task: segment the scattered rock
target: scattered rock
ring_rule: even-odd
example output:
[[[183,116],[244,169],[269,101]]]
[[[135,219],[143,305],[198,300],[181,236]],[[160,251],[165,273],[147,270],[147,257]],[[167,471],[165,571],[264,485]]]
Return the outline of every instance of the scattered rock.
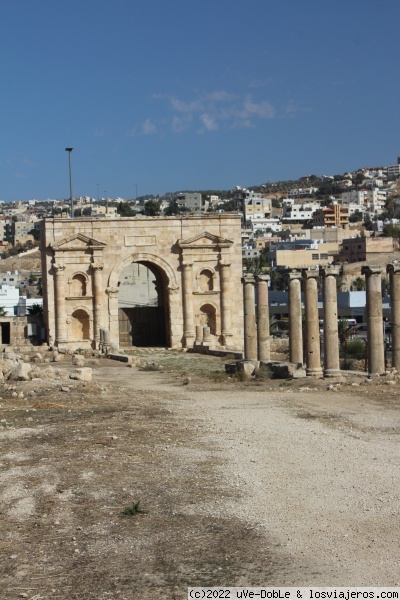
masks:
[[[30,363],[24,363],[22,362],[17,364],[17,366],[12,370],[8,376],[8,380],[21,381],[30,381],[30,372],[32,368]]]
[[[72,357],[72,364],[79,367],[83,367],[84,366],[86,362],[85,357],[79,354],[74,354]]]
[[[75,369],[69,373],[69,378],[71,379],[83,381],[91,381],[92,379],[92,369],[88,367],[82,367],[84,368],[79,368]]]

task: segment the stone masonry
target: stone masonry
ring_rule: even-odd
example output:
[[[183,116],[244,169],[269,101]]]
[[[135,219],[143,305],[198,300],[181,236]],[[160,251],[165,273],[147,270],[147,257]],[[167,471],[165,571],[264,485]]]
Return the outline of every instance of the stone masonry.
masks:
[[[120,309],[118,300],[121,275],[124,269],[134,262],[148,267],[154,275],[159,293],[161,309],[165,309],[166,345],[172,348],[191,348],[199,338],[200,327],[207,332],[200,342],[216,349],[243,350],[243,296],[241,292],[242,265],[240,215],[214,215],[209,216],[161,217],[144,217],[109,219],[47,219],[42,223],[41,240],[44,299],[44,312],[47,340],[51,345],[69,348],[97,348],[106,340],[109,345],[118,348],[120,344]]]

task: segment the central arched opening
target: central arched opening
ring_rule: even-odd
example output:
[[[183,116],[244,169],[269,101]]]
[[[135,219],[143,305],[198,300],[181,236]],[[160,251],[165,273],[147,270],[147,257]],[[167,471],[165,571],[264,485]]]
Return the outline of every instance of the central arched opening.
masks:
[[[123,269],[119,277],[118,284],[119,292],[118,296],[119,342],[121,347],[140,346],[165,346],[170,345],[169,334],[169,313],[167,304],[166,283],[166,277],[162,270],[152,263],[143,261],[132,263]]]

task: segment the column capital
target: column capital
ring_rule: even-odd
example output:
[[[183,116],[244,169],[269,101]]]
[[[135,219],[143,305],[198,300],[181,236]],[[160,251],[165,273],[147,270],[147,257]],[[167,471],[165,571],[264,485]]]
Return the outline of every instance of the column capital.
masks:
[[[301,280],[302,278],[302,273],[301,271],[296,269],[292,269],[287,272],[287,279],[290,281],[297,280]]]
[[[95,271],[99,271],[103,269],[104,267],[104,263],[99,261],[96,261],[90,264],[90,268],[94,270]]]
[[[253,284],[255,283],[255,279],[253,275],[252,274],[250,275],[246,275],[241,279],[242,283],[247,284]]]
[[[222,267],[230,267],[231,265],[231,261],[228,259],[221,259],[223,258],[219,259],[219,265]]]
[[[270,280],[270,275],[268,274],[260,274],[255,277],[256,282],[259,283],[268,283]]]
[[[386,272],[396,274],[400,272],[400,263],[396,262],[392,262],[394,263],[389,263],[386,267]]]
[[[193,266],[193,261],[184,261],[183,263],[182,261],[182,265],[185,271],[190,270]]]
[[[315,279],[319,278],[320,273],[318,268],[309,268],[307,269],[303,269],[302,272],[302,276],[304,280]]]
[[[337,265],[325,265],[327,266],[322,266],[319,268],[319,272],[322,277],[333,276],[339,276],[340,274],[340,269],[341,267]]]
[[[53,269],[55,270],[56,274],[58,273],[62,273],[65,269],[66,268],[64,264],[60,263],[53,263]]]
[[[368,276],[375,275],[381,275],[384,271],[384,269],[382,265],[378,265],[372,266],[368,265],[364,265],[361,269],[361,274]]]

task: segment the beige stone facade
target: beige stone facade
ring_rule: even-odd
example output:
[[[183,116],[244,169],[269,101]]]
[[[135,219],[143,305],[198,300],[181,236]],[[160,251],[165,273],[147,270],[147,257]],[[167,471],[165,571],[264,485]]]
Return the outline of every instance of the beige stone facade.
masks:
[[[44,315],[48,342],[58,347],[75,348],[99,348],[103,343],[116,347],[135,345],[162,345],[174,348],[192,348],[196,343],[206,343],[212,349],[243,350],[243,298],[241,282],[242,269],[240,215],[221,215],[210,216],[117,218],[113,219],[47,219],[42,223],[41,241],[44,299]],[[119,288],[130,275],[133,263],[138,263],[148,269],[158,302],[148,305],[127,306],[119,300]],[[207,336],[200,342],[196,335],[197,327],[206,328]]]

